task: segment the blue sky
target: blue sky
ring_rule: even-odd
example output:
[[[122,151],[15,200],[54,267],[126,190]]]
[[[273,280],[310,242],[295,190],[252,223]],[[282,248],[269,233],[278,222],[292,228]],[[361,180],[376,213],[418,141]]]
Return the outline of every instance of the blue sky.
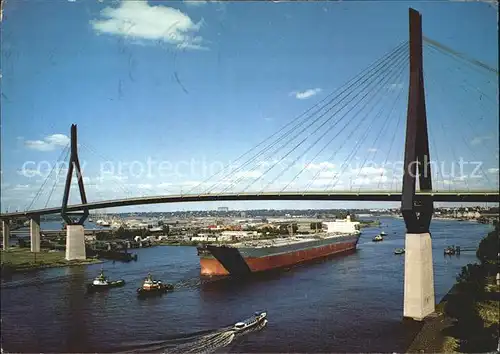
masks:
[[[199,190],[268,190],[339,189],[398,189],[401,180],[384,163],[402,161],[407,90],[407,72],[389,71],[380,102],[358,116],[368,118],[357,130],[355,116],[344,117],[350,125],[341,133],[342,124],[327,131],[335,120],[313,133],[314,126],[278,151],[273,151],[231,173],[226,173],[200,184],[220,168],[236,158],[325,97],[408,37],[408,6],[421,11],[425,36],[497,68],[497,8],[482,2],[312,2],[286,3],[258,2],[62,1],[7,1],[4,7],[2,27],[2,210],[23,209],[29,205],[68,142],[70,124],[78,123],[80,152],[89,201],[131,196],[186,193],[197,185]],[[431,158],[444,162],[449,172],[451,160],[481,161],[480,178],[470,177],[475,165],[466,167],[465,176],[435,176],[435,186],[441,190],[498,188],[498,132],[497,75],[471,68],[426,47],[424,51],[429,128],[431,136]],[[52,173],[33,207],[60,204],[64,179]],[[211,209],[224,204],[199,204],[146,206],[137,210]],[[297,203],[226,203],[232,208],[297,207]],[[306,203],[299,207],[355,207],[356,203]],[[312,137],[287,156],[292,146],[310,133]],[[314,137],[326,132],[323,139],[315,144]],[[339,132],[331,144],[321,148]],[[161,161],[166,172],[158,172]],[[276,162],[278,166],[263,174]],[[75,189],[71,201],[77,202]]]

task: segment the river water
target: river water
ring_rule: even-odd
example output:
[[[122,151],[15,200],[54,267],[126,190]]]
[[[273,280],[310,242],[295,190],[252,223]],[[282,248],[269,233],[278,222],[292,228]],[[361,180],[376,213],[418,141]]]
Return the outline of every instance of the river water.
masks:
[[[404,257],[392,254],[395,248],[404,247],[404,224],[401,219],[381,218],[382,227],[363,230],[356,252],[270,274],[266,274],[242,281],[234,279],[201,283],[199,276],[199,263],[195,248],[166,246],[134,250],[138,255],[139,261],[129,263],[109,262],[89,266],[50,269],[26,274],[16,274],[10,279],[2,281],[1,295],[2,325],[2,348],[9,352],[116,352],[143,350],[160,351],[175,350],[180,343],[200,342],[204,338],[263,309],[268,311],[268,325],[261,330],[230,339],[230,343],[217,352],[403,352],[420,326],[412,322],[402,321]],[[468,222],[433,220],[431,229],[433,238],[435,291],[437,303],[452,286],[462,266],[475,260],[475,252],[464,251],[459,257],[443,257],[443,247],[451,244],[475,248],[491,226]],[[135,291],[149,271],[158,279],[176,284],[177,290],[161,297],[138,300]],[[124,288],[115,288],[106,293],[86,295],[85,287],[98,273],[102,266],[110,278],[126,280]],[[383,242],[374,243],[370,240],[383,229],[388,235]]]

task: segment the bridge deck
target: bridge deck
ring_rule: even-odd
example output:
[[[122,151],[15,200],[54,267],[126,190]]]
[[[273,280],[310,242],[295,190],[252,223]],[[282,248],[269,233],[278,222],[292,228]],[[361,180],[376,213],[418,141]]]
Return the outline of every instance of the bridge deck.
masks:
[[[316,192],[272,192],[250,193],[200,194],[194,194],[159,196],[153,196],[93,202],[85,204],[77,204],[68,206],[67,211],[72,212],[81,211],[85,208],[91,210],[126,206],[169,203],[216,201],[281,201],[291,200],[324,201],[401,201],[401,192],[380,191],[376,192]],[[431,196],[435,202],[499,202],[499,191],[476,191],[472,192],[468,191],[460,192],[416,192],[416,196],[417,200],[427,196]],[[0,214],[0,219],[13,218],[25,216],[54,214],[61,213],[61,207],[59,207],[27,211]]]

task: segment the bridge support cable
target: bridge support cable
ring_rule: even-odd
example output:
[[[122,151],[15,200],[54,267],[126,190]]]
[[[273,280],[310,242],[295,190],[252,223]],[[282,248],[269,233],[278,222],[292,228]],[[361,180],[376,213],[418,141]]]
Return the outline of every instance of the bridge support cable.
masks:
[[[100,153],[90,146],[90,145],[80,142],[80,146],[82,147],[92,154],[99,157],[104,160],[107,161],[115,161],[115,159],[112,159]],[[119,187],[125,194],[125,196],[132,197],[133,193],[122,183],[120,178],[114,178],[113,181],[115,184],[115,186]],[[124,176],[120,176],[118,177],[122,177]]]
[[[60,167],[55,176],[55,180],[46,202],[44,208],[47,208],[48,204],[49,204],[54,191],[59,181],[59,177],[61,174],[64,164],[61,164]],[[69,145],[67,145],[66,148],[66,153],[63,161],[67,161],[68,160],[69,152]]]
[[[342,100],[350,94],[350,90],[354,87],[365,83],[375,74],[380,71],[383,67],[387,66],[387,62],[402,54],[406,46],[406,43],[402,43],[395,49],[383,57],[374,64],[370,65],[369,68],[361,72],[355,79],[351,80],[345,85],[334,92],[341,91],[336,96],[328,100],[326,104],[322,105],[311,113],[312,109],[307,110],[306,112],[298,117],[303,119],[291,127],[279,136],[272,142],[261,149],[235,169],[226,174],[220,181],[225,181],[239,171],[246,167],[251,163],[255,161],[286,138],[289,138],[291,134],[295,132],[306,123],[308,123],[307,128],[311,127],[319,119],[310,122],[311,118],[317,114],[337,100]],[[211,176],[201,184],[204,184],[225,170],[225,169],[216,173]],[[205,191],[204,193],[209,193],[220,183],[216,183],[215,185]],[[283,131],[283,127],[277,134],[274,134],[270,137],[275,137]],[[245,156],[248,152],[239,157],[238,160]],[[295,122],[299,119],[295,118],[292,122]],[[319,107],[317,104],[311,108]],[[257,146],[262,146],[263,141]],[[289,127],[288,123],[284,128]],[[255,148],[248,150],[250,151],[255,150]],[[191,191],[199,186],[194,187]]]
[[[306,132],[306,130],[312,127],[322,119],[325,115],[351,95],[354,90],[348,91],[353,85],[351,85],[342,91],[347,93],[346,95],[313,120],[307,125],[299,131],[290,131],[290,133],[296,133],[283,144],[275,148],[271,153],[270,157],[274,158],[278,152],[285,148],[289,144]],[[372,83],[366,84],[369,80],[381,70],[385,68],[389,62],[388,61],[378,68],[362,81],[360,85],[369,85]],[[255,156],[248,160],[237,168],[234,172],[238,171],[256,161],[259,156]],[[242,176],[228,185],[222,192],[222,193],[226,191],[236,184],[242,181],[246,176]],[[266,152],[275,147],[282,139],[280,138],[265,148],[262,152]],[[342,108],[338,109],[335,113],[339,112],[341,110],[354,100],[359,93],[353,98],[351,98],[349,102],[344,104]],[[320,125],[323,126],[333,118],[334,114],[332,114]],[[399,56],[403,54],[403,50],[405,46],[403,46],[400,50]],[[256,166],[249,172],[253,172],[261,166]],[[308,120],[312,119],[313,115],[311,115]],[[314,113],[320,112],[318,111]]]
[[[62,157],[66,154],[69,148],[69,143],[61,152],[59,156],[48,175],[46,177],[30,204],[27,206],[25,210],[30,210],[31,208],[41,195],[42,191],[56,167],[57,163],[57,162],[61,161]]]
[[[435,190],[438,191],[439,189],[439,177],[441,177],[441,184],[443,189],[445,189],[445,179],[443,174],[442,163],[441,159],[439,157],[439,150],[437,147],[433,133],[434,129],[429,129],[429,137],[431,146],[431,150],[433,154],[433,157],[435,154],[436,158],[435,160],[438,165],[437,170],[439,171],[438,172],[436,176],[437,180],[435,180]],[[451,185],[449,185],[449,189],[451,189]],[[441,166],[439,165],[441,162]]]
[[[286,137],[291,133],[295,131],[303,124],[308,121],[311,116],[313,116],[332,103],[346,92],[348,92],[351,87],[358,84],[366,76],[381,66],[385,62],[404,50],[408,42],[404,42],[375,62],[339,88],[320,101],[287,124],[276,133],[271,135],[256,146],[239,156],[235,161],[239,160],[272,138],[278,135],[287,128],[291,126],[282,136],[276,139],[274,145]],[[201,185],[204,184],[231,166],[229,163],[225,168],[209,177],[209,178],[193,188],[191,191]],[[259,157],[264,152],[268,150],[270,146],[267,146],[256,153],[255,157]],[[225,176],[228,177],[236,171],[232,171]],[[313,113],[309,114],[314,108],[318,108]],[[301,118],[304,118],[302,122],[299,122]],[[298,122],[298,123],[293,126],[291,124]],[[341,92],[334,96],[333,95],[340,91]],[[325,104],[321,105],[323,102],[327,102]],[[242,169],[241,165],[238,169]]]
[[[476,86],[463,79],[465,83],[479,93],[480,96],[475,101],[478,105],[471,105],[473,93],[465,86],[461,83],[460,87],[461,87],[466,95],[464,96],[468,100],[458,97],[454,97],[453,104],[464,103],[463,107],[457,109],[464,118],[467,111],[471,114],[477,114],[477,110],[475,113],[471,108],[484,109],[486,101],[481,98],[490,96],[480,90],[478,90]],[[483,135],[478,129],[488,129],[487,135],[491,134],[493,126],[486,127],[480,125],[485,122],[485,114],[481,114],[481,118],[475,120],[475,125],[470,124],[471,119],[465,119],[469,127],[467,130],[474,134],[473,138]],[[498,101],[494,102],[492,98],[490,101],[494,105],[488,105],[490,113],[489,115],[495,124],[495,132],[496,128],[498,115]],[[498,141],[498,134],[496,139],[485,139],[480,146],[484,147],[487,152],[490,152],[494,149],[498,148],[498,146],[488,146],[491,140]],[[436,68],[436,72],[441,72],[448,71],[451,78],[458,77],[450,69],[450,65],[446,65],[441,68]],[[441,85],[442,80],[434,80],[435,86],[439,86],[441,92],[445,93],[445,89]],[[456,72],[461,73],[464,77],[466,73],[456,68],[454,68]],[[495,92],[497,89],[495,86]]]
[[[468,142],[473,140],[467,137],[463,134],[463,130],[458,129],[457,120],[455,120],[447,127],[450,128],[452,124],[454,129],[446,129],[446,131],[450,130],[454,132],[459,134],[465,146],[466,146],[475,162],[480,163],[479,167],[482,173],[485,177],[488,183],[491,187],[495,188],[495,184],[491,180],[488,175],[484,170],[482,166],[482,162],[478,159],[476,154]],[[475,126],[471,124],[470,119],[465,118],[464,111],[460,108],[458,113],[459,117],[458,122],[462,121],[466,122],[467,126],[462,125],[467,131],[473,132],[474,136],[478,136],[479,132],[476,132]],[[434,83],[433,87],[438,87],[442,95],[445,95],[445,90],[441,84],[435,80],[431,80],[432,83]],[[462,176],[466,185],[469,191],[468,176]],[[444,115],[444,110],[440,102],[436,104]],[[440,122],[444,130],[443,120],[440,118]],[[455,182],[451,182],[449,185],[451,191],[451,185]],[[456,160],[456,154],[454,156],[455,160]]]
[[[463,133],[463,130],[458,129],[457,120],[454,120],[451,124],[446,127],[450,129],[446,129],[443,123],[443,119],[439,119],[442,129],[445,133],[449,130],[459,134],[465,146],[466,146],[475,162],[480,163],[479,167],[486,180],[491,187],[495,188],[495,184],[491,180],[488,175],[484,170],[482,166],[482,161],[480,161],[468,142],[468,140],[472,142],[472,139],[468,139]],[[467,122],[467,126],[463,126],[467,130],[471,132],[476,136],[478,136],[475,127],[471,124],[470,120],[465,117],[463,109],[459,109],[459,117],[458,122],[463,121]],[[438,87],[442,95],[445,95],[445,90],[441,84],[436,80],[431,79],[430,81],[434,84],[433,87]],[[468,176],[461,176],[458,180],[463,180],[466,185],[468,191],[470,187],[468,183]],[[445,110],[442,106],[441,101],[435,104],[438,107],[442,114],[441,116],[444,117]],[[451,185],[455,183],[456,177],[454,179],[448,182],[449,187],[449,191],[451,191]],[[452,153],[454,157],[455,161],[457,161],[455,152],[453,148],[454,144],[451,144],[452,149]],[[455,141],[450,133],[450,141]]]
[[[398,134],[398,129],[400,126],[404,116],[404,112],[402,112],[398,115],[398,119],[396,125],[394,129],[394,133],[390,142],[388,151],[384,162],[382,166],[387,166],[388,161],[393,148],[396,137]],[[385,169],[383,169],[379,177],[379,182],[376,188],[380,188],[380,185],[385,176]],[[392,181],[394,177],[391,174],[391,183],[390,190],[392,190]],[[394,168],[393,171],[394,173]]]
[[[487,64],[475,59],[467,57],[465,54],[456,51],[448,47],[443,44],[428,37],[422,36],[423,40],[429,45],[435,48],[443,53],[448,55],[457,60],[461,59],[463,63],[464,62],[469,64],[473,67],[477,68],[481,68],[487,71],[492,74],[497,75],[498,77],[499,73],[498,69],[494,68]]]
[[[400,64],[394,67],[400,70],[395,70],[395,74],[396,75],[386,76],[388,80],[380,86],[385,87],[385,92],[391,91],[391,84],[387,84],[393,81],[397,81],[401,75],[404,69],[407,59],[405,58]],[[371,111],[366,112],[361,121],[359,121],[341,143],[340,146],[344,146],[348,141],[352,140],[353,134],[357,132],[361,126],[370,116]],[[318,177],[325,173],[329,166],[325,165],[319,169],[313,177],[309,181],[305,188],[307,192],[313,183],[316,181]],[[339,149],[335,149],[333,153],[327,158],[327,161],[333,161],[341,149],[340,147]],[[367,126],[367,132],[375,120],[379,117],[382,112],[384,107],[382,106],[370,124]],[[305,167],[293,178],[295,179],[298,175],[302,173],[306,170],[307,166],[303,166]],[[382,101],[380,100],[370,109],[372,110],[378,105]],[[378,89],[373,91],[378,94],[380,94],[381,90]],[[382,98],[384,98],[385,94],[381,94]],[[349,123],[353,122],[355,120],[350,120]],[[312,160],[313,160],[317,157],[315,156]],[[337,178],[339,177],[337,173]]]
[[[375,148],[375,152],[369,152],[365,157],[361,165],[355,178],[358,179],[360,176],[370,156],[374,159],[380,150],[377,144],[380,138],[387,130],[390,126],[389,122],[391,122],[390,118],[399,116],[394,114],[396,108],[401,100],[403,96],[403,90],[399,90],[396,98],[393,102],[391,109],[387,115],[385,120],[380,129],[374,141],[371,145]],[[386,164],[381,166],[382,171],[386,171]],[[379,178],[379,184],[384,178]],[[359,192],[361,189],[361,183],[358,190]],[[394,132],[394,136],[397,134]]]
[[[343,131],[350,123],[353,123],[355,117],[358,117],[363,110],[375,99],[380,92],[380,88],[376,88],[371,91],[369,91],[358,101],[356,105],[351,106],[335,123],[323,132],[318,139],[315,140],[303,153],[299,155],[284,169],[265,186],[264,190],[275,182],[286,172],[293,166],[295,165],[300,158],[304,156],[317,144],[339,123],[352,111],[356,108],[358,104],[364,100],[370,93],[375,92],[373,96],[365,101],[361,108],[357,110],[351,118],[341,129],[340,131],[331,138],[328,141],[314,156],[302,170],[287,184],[283,190],[291,183],[295,181],[298,176],[305,170],[307,165],[311,164]],[[385,88],[385,92],[390,91],[390,81],[394,79],[398,80],[403,71],[406,60],[405,58],[400,64],[395,64],[394,72],[397,72],[399,67],[399,74],[394,77],[387,75],[387,79],[385,84],[380,83],[381,88]],[[381,95],[378,100],[371,108],[369,112],[371,113],[375,106],[381,102],[380,98],[384,99],[384,95]],[[365,114],[365,119],[369,114]],[[282,158],[282,159],[286,158],[288,154]],[[381,113],[383,109],[378,112]],[[279,164],[281,160],[276,163]],[[314,131],[311,136],[315,133]],[[360,122],[358,126],[362,123]]]
[[[248,185],[242,190],[245,191],[252,185],[258,181],[275,167],[285,160],[289,155],[295,151],[312,136],[313,136],[341,111],[348,106],[349,103],[355,102],[353,106],[339,119],[338,119],[330,129],[327,129],[321,137],[315,141],[314,146],[327,133],[341,121],[342,121],[349,112],[356,108],[358,104],[364,100],[368,95],[375,93],[368,101],[366,101],[362,108],[363,110],[367,105],[367,104],[375,98],[378,91],[378,85],[382,86],[380,78],[386,77],[386,75],[381,75],[375,85],[366,87],[367,91],[359,100],[355,101],[355,99],[364,91],[362,90],[358,92],[346,103],[338,110],[329,116],[327,120],[317,127],[314,131],[310,132],[307,136],[297,143],[284,155],[273,164],[258,177]],[[304,131],[300,131],[295,137],[301,136]],[[279,150],[274,152],[274,154],[278,153],[282,149],[280,148]],[[404,57],[402,57],[402,62],[404,62]],[[399,66],[401,63],[396,64]],[[389,72],[393,69],[391,68]]]
[[[354,147],[348,155],[346,159],[341,166],[343,167],[335,179],[334,179],[327,185],[326,190],[333,190],[337,185],[340,180],[340,176],[344,174],[350,162],[359,150],[363,143],[360,142],[366,141],[369,132],[372,131],[372,128],[376,120],[381,116],[383,111],[386,109],[382,106],[365,130],[364,134],[362,136],[360,140],[359,138],[360,143],[354,145]],[[406,65],[401,67],[399,74],[395,77],[390,80],[398,82],[398,81],[403,73],[403,71],[406,67]],[[397,102],[396,99],[393,103],[391,110],[391,114]],[[387,86],[384,96],[388,94],[390,86]],[[406,59],[403,63],[406,64]]]
[[[443,65],[442,68],[436,70],[442,71],[446,70],[451,74],[450,77],[454,78],[459,76],[452,74],[451,67],[456,73],[460,74],[461,79],[460,85],[465,91],[470,92],[463,84],[476,91],[480,96],[479,103],[485,103],[482,97],[484,97],[494,105],[492,106],[488,106],[496,116],[498,112],[498,79],[495,80],[495,86],[491,88],[495,90],[495,98],[493,98],[487,93],[479,89],[479,87],[469,82],[466,77],[470,75],[464,71],[462,67],[458,66],[454,66],[447,64],[449,65]],[[431,46],[429,46],[430,51],[429,52],[432,56],[439,57],[441,52]],[[443,57],[443,55],[440,56]]]
[[[358,96],[365,90],[370,88],[375,89],[381,80],[379,75],[375,77],[379,79],[377,81],[371,81],[360,90],[350,92],[345,98],[349,97],[352,93],[356,92],[354,96],[350,97],[346,103],[340,101],[321,114],[321,115],[312,121],[312,123],[294,134],[291,140],[277,148],[272,152],[272,156],[275,156],[289,144],[299,137],[299,138],[305,133],[308,128],[313,127],[315,123],[319,121],[328,113],[340,103],[343,103],[342,107],[329,115],[326,120],[325,120],[304,138],[295,143],[294,147],[290,150],[275,163],[244,189],[246,190],[254,183],[276,166],[306,141],[307,141],[309,137],[316,133],[335,117],[335,115],[347,107],[350,103],[355,102],[354,105],[360,102],[355,101]],[[381,70],[386,70],[383,72],[390,72],[391,69],[392,61],[388,61],[378,70],[364,80],[363,84],[367,82]],[[402,52],[396,60],[404,60],[404,56]],[[230,185],[239,183],[244,178],[239,178]],[[221,193],[223,193],[231,187],[227,186]],[[253,170],[257,169],[260,166],[255,166]],[[370,91],[362,98],[364,99],[370,92]]]

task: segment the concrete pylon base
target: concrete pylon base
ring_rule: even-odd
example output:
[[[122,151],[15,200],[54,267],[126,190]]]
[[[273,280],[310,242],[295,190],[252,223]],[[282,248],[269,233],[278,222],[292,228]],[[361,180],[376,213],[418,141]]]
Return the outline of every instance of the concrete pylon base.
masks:
[[[405,241],[405,263],[404,286],[404,317],[420,321],[435,311],[435,301],[434,288],[433,269],[432,246],[431,238],[429,233],[413,234],[407,233]]]
[[[7,250],[9,248],[10,236],[10,226],[9,222],[4,220],[3,222],[2,220],[2,233],[3,241],[2,239],[3,245],[3,250]]]
[[[85,260],[86,258],[85,240],[84,233],[84,229],[83,225],[67,225],[66,251],[65,260]]]
[[[30,236],[31,248],[31,252],[40,252],[40,216],[36,216],[38,217],[32,217],[30,220]]]

